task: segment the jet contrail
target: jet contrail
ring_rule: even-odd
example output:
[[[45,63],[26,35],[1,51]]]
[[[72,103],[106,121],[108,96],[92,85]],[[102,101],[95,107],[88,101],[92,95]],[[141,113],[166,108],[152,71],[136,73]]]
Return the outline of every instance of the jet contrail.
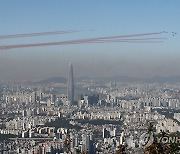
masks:
[[[80,41],[64,42],[55,42],[45,43],[29,44],[22,44],[14,45],[4,46],[0,46],[0,50],[3,50],[17,48],[22,48],[33,47],[48,46],[63,45],[81,44],[94,43],[105,43],[120,42],[138,43],[159,43],[164,41],[160,41],[148,40],[150,41],[142,40],[138,41],[136,40],[132,41],[134,40],[116,40],[100,41],[95,41],[91,40],[93,41]]]
[[[101,40],[88,40],[84,39],[86,40],[74,40],[70,41],[54,42],[45,43],[29,44],[22,44],[14,45],[0,46],[0,50],[10,49],[17,48],[35,47],[43,46],[47,46],[62,45],[80,44],[93,43],[103,43],[118,42],[125,42],[138,43],[142,42],[140,43],[151,43],[155,42],[153,43],[164,42],[161,40],[157,40],[153,39],[149,40],[145,39],[137,39],[139,40],[131,39],[128,40],[128,39],[123,40],[123,39]]]
[[[146,38],[142,38],[142,36],[160,35],[161,34],[165,32],[158,32],[156,33],[146,33],[142,34],[126,35],[113,36],[103,37],[92,38],[84,39],[71,40],[58,42],[39,43],[31,44],[22,44],[10,45],[0,46],[0,50],[10,49],[17,48],[35,47],[42,46],[46,46],[63,45],[79,44],[94,43],[104,43],[117,42],[121,42],[138,43],[155,43],[164,42],[162,41],[166,38],[152,37]],[[136,37],[138,38],[135,38]]]
[[[21,34],[9,35],[0,35],[0,39],[8,39],[13,38],[28,37],[43,36],[50,35],[65,34],[78,32],[80,31],[74,30],[69,30],[67,31],[58,31],[48,32],[32,33]],[[161,34],[166,32],[156,32],[154,33],[147,33],[141,34],[127,35],[117,36],[118,38],[121,37],[134,37],[143,36],[152,35],[156,35]],[[113,38],[117,37],[115,36],[111,37],[103,37],[103,39]],[[102,39],[100,38],[102,37],[98,38],[96,39]]]
[[[8,35],[0,35],[0,39],[10,39],[15,38],[28,37],[32,37],[43,36],[50,35],[65,34],[79,32],[76,30],[69,30],[67,31],[59,31],[47,32],[33,33],[22,34]]]
[[[158,35],[165,33],[166,32],[155,32],[153,33],[148,33],[138,34],[124,35],[113,36],[105,37],[93,38],[96,39],[111,39],[114,38],[112,39],[116,38],[120,38],[133,37],[138,37],[145,36]]]

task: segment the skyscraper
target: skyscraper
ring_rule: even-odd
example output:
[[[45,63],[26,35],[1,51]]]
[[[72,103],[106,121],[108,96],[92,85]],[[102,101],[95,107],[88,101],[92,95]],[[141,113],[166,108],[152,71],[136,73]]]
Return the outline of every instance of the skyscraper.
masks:
[[[74,84],[73,71],[73,67],[71,61],[69,67],[68,83],[67,89],[67,93],[69,104],[70,106],[74,104]]]

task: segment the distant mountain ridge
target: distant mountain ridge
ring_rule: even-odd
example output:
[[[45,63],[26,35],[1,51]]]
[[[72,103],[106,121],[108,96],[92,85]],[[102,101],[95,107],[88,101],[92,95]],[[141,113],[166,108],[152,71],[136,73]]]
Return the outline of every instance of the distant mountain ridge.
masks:
[[[58,83],[66,83],[67,81],[67,79],[63,77],[52,77],[44,80],[38,81],[36,82],[39,83],[53,83],[51,82]]]
[[[84,79],[91,80],[95,79],[94,80],[110,81],[123,82],[141,82],[156,83],[162,83],[169,82],[171,83],[180,82],[180,76],[172,76],[168,77],[156,76],[149,78],[141,78],[137,77],[121,76],[115,76],[111,77],[92,77],[92,78],[90,77],[78,78],[82,80]]]
[[[75,78],[76,81],[87,80],[94,80],[103,81],[107,81],[111,82],[109,81],[124,82],[139,82],[156,83],[169,83],[167,82],[171,83],[180,82],[180,76],[172,76],[168,77],[156,76],[149,78],[140,78],[136,77],[122,76],[114,76],[112,77],[83,77]],[[44,80],[38,81],[36,82],[39,83],[53,83],[51,82],[58,83],[67,83],[67,79],[63,77],[52,77]]]
[[[145,82],[154,83],[158,83],[173,82],[180,82],[180,76],[174,76],[168,77],[156,76],[149,78],[140,78],[136,77],[120,76],[114,76],[116,77],[112,77],[108,79],[115,81],[130,82]]]

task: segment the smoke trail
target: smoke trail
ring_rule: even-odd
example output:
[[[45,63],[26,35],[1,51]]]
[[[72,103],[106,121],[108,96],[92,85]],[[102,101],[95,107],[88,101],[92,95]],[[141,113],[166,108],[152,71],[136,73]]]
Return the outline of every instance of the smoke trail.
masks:
[[[124,35],[114,36],[102,37],[92,38],[84,39],[72,40],[57,42],[40,43],[30,44],[20,44],[14,45],[0,46],[0,50],[10,49],[17,48],[35,47],[42,46],[46,46],[63,45],[79,44],[92,43],[104,43],[117,42],[121,42],[138,43],[156,43],[163,42],[164,38],[154,37],[142,38],[142,36],[160,35],[165,32],[158,32],[154,33],[146,33],[142,34]],[[42,33],[35,33],[31,35],[42,35]],[[53,32],[45,32],[47,33],[43,33],[44,34],[48,34]]]
[[[70,30],[68,31],[58,31],[48,32],[34,33],[21,34],[9,35],[0,35],[0,39],[9,39],[14,38],[29,37],[33,37],[42,36],[51,35],[64,34],[79,32],[75,30]]]
[[[152,40],[142,39],[138,40],[132,39],[134,40],[128,39],[130,40],[126,39],[124,40],[122,39],[117,39],[113,40],[74,40],[70,41],[56,42],[43,43],[31,44],[22,44],[14,45],[0,46],[0,50],[10,49],[17,48],[35,47],[46,46],[62,45],[82,44],[91,43],[103,43],[118,42],[123,42],[138,43],[153,43],[164,42],[161,40],[156,40],[150,39]]]

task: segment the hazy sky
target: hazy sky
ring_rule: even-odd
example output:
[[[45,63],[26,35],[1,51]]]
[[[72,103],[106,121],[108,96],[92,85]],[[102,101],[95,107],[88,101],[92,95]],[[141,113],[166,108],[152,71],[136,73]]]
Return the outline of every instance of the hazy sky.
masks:
[[[83,0],[31,0],[27,1],[23,0],[0,0],[0,35],[5,35],[42,32],[65,30],[77,30],[80,32],[68,34],[38,37],[34,37],[10,39],[0,39],[0,46],[5,45],[28,43],[35,43],[60,41],[87,38],[144,33],[164,31],[170,32],[162,37],[168,38],[162,43],[123,43],[91,44],[86,44],[59,46],[38,47],[4,50],[0,50],[0,80],[5,79],[20,79],[24,80],[35,79],[42,79],[57,76],[62,76],[66,77],[68,72],[68,67],[70,60],[73,64],[75,77],[86,76],[108,76],[121,75],[146,77],[150,77],[155,75],[168,76],[173,76],[180,75],[180,5],[180,0],[131,0],[91,0],[87,1]],[[177,36],[172,36],[172,32],[177,32]]]

